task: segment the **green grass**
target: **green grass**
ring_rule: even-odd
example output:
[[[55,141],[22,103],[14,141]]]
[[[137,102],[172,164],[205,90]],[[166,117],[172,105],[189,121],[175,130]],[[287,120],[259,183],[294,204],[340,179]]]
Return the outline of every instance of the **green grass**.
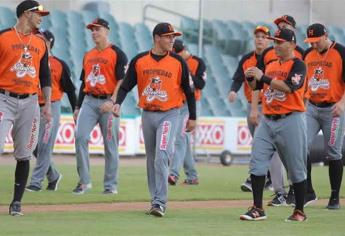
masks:
[[[75,187],[78,180],[75,166],[63,165],[58,167],[63,175],[60,188],[58,192],[52,192],[46,191],[38,192],[26,192],[23,201],[26,204],[57,204],[76,203],[99,202],[130,201],[149,201],[149,197],[146,180],[146,168],[138,166],[121,166],[119,178],[119,195],[115,196],[109,196],[101,194],[103,190],[103,166],[95,166],[91,168],[93,183],[93,189],[87,194],[80,196],[76,196],[72,194],[72,189]],[[226,200],[233,199],[251,199],[251,193],[241,192],[239,187],[247,176],[248,167],[244,166],[238,166],[226,167],[211,165],[200,165],[198,168],[201,182],[199,186],[185,186],[181,184],[169,188],[169,200],[199,200],[222,199]],[[7,166],[0,166],[0,204],[8,204],[12,197],[14,172],[14,166],[9,165]],[[319,198],[328,198],[330,190],[328,176],[328,167],[313,167],[313,180],[315,189]],[[265,195],[266,199],[270,198],[271,192],[266,190]],[[47,185],[45,181],[44,188]]]
[[[267,212],[269,218],[265,221],[259,222],[244,222],[239,220],[239,215],[242,214],[244,209],[224,209],[202,210],[198,209],[188,210],[169,210],[168,214],[163,218],[157,218],[145,215],[142,211],[102,213],[103,212],[96,213],[92,212],[88,213],[35,213],[20,218],[0,215],[0,219],[1,235],[31,235],[35,236],[46,235],[88,235],[92,236],[97,235],[194,235],[278,235],[292,235],[296,236],[301,235],[344,235],[345,227],[342,222],[345,217],[345,213],[343,210],[337,211],[331,211],[318,207],[308,208],[308,221],[303,223],[289,222],[284,222],[285,218],[291,213],[291,208],[286,208],[270,208]]]
[[[42,213],[34,212],[27,213],[24,217],[9,217],[6,212],[0,212],[0,235],[50,235],[185,235],[290,235],[345,235],[345,211],[342,209],[338,211],[331,211],[324,209],[324,206],[311,206],[306,209],[309,220],[305,223],[287,223],[283,220],[291,214],[292,209],[288,207],[267,208],[268,220],[263,222],[241,222],[238,216],[247,210],[242,208],[206,209],[190,209],[186,210],[169,208],[167,214],[164,218],[155,218],[144,214],[145,209],[139,209],[135,211],[121,212],[46,212]],[[23,200],[25,212],[25,204],[63,204],[76,203],[130,201],[149,201],[149,196],[146,184],[146,174],[145,167],[131,166],[121,166],[120,175],[119,196],[106,196],[102,194],[103,166],[92,166],[93,188],[91,192],[81,196],[72,195],[71,191],[77,182],[77,174],[74,166],[66,165],[58,165],[64,176],[60,190],[56,192],[43,191],[38,193],[26,192]],[[228,167],[198,164],[201,184],[197,186],[190,186],[178,185],[169,188],[169,200],[251,199],[251,193],[241,193],[239,186],[247,177],[248,167],[244,166],[234,166]],[[0,166],[0,204],[8,204],[12,197],[14,172],[14,165]],[[313,167],[313,180],[315,189],[319,198],[329,198],[328,167]],[[265,198],[269,199],[272,192],[266,191]]]

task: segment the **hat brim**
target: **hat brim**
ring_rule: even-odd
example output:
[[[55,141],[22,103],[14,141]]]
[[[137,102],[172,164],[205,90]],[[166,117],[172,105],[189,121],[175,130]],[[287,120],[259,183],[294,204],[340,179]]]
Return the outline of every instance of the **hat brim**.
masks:
[[[267,38],[271,40],[275,40],[281,42],[290,42],[286,40],[281,38],[268,36]]]
[[[318,37],[313,37],[307,38],[303,41],[306,43],[312,43],[319,42],[322,36]]]
[[[100,24],[92,23],[91,23],[87,25],[86,28],[91,30],[92,28],[97,27],[103,27],[109,30],[110,29]]]
[[[180,32],[173,32],[169,33],[162,34],[159,36],[168,36],[172,35],[176,37],[177,36],[182,36],[182,33]]]
[[[39,14],[42,16],[46,16],[50,14],[50,12],[48,11],[32,11]]]
[[[259,32],[261,32],[268,36],[270,35],[268,31],[267,33],[264,29],[259,29],[261,28],[257,29],[254,31],[254,35],[255,34]]]
[[[279,23],[284,22],[290,25],[294,28],[295,28],[292,23],[283,18],[277,18],[274,22],[278,27]]]

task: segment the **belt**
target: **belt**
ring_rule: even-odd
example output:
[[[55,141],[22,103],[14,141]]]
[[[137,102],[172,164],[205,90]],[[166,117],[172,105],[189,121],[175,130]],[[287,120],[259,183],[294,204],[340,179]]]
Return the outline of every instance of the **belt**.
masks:
[[[8,90],[0,89],[0,93],[5,94],[5,95],[19,99],[24,99],[36,94],[37,93],[31,94],[19,94],[7,91]]]
[[[315,103],[311,101],[308,102],[311,103],[311,104],[320,108],[324,108],[333,106],[335,103],[330,102],[332,103],[327,102]]]
[[[265,117],[271,120],[275,120],[274,121],[284,118],[285,118],[292,114],[292,112],[284,114],[269,114],[271,115],[265,114]]]
[[[110,95],[103,94],[101,95],[97,95],[90,93],[85,93],[89,96],[91,96],[98,99],[108,99],[108,98],[112,96]]]

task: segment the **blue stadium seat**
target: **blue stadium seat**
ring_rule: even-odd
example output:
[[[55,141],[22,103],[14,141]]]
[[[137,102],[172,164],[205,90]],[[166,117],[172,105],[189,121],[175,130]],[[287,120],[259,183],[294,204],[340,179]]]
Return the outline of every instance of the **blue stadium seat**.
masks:
[[[119,25],[119,33],[122,49],[126,54],[129,60],[133,58],[138,52],[138,47],[136,43],[136,39],[134,34],[134,30],[132,26],[130,24],[122,22],[120,22]]]
[[[149,50],[152,46],[152,43],[153,41],[151,33],[146,25],[142,23],[139,23],[134,26],[134,34],[137,41],[138,47],[138,51],[140,52]]]
[[[13,27],[16,23],[17,22],[15,13],[9,8],[5,7],[0,7],[0,24],[4,26],[3,28],[6,28]]]
[[[52,27],[61,28],[67,28],[67,20],[66,13],[62,11],[58,10],[55,10],[50,12],[49,16]]]

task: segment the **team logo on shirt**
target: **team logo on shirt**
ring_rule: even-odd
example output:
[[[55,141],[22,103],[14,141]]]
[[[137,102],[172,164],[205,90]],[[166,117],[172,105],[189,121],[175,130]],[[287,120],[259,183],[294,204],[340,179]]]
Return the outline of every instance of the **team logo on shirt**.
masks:
[[[269,104],[274,100],[280,101],[281,102],[286,100],[286,93],[275,89],[272,89],[270,86],[264,93],[265,98],[266,96],[266,103]]]
[[[106,83],[106,81],[105,76],[101,74],[101,68],[99,64],[94,64],[92,67],[92,69],[89,75],[87,76],[86,81],[89,81],[91,86],[91,87],[95,87],[97,83],[102,84],[102,85]]]
[[[300,74],[295,74],[295,75],[291,77],[292,84],[295,85],[299,85],[301,81],[302,77],[302,75]]]
[[[15,72],[17,77],[18,78],[22,78],[27,75],[28,75],[32,78],[36,77],[36,70],[32,65],[32,56],[28,50],[26,49],[28,48],[24,48],[24,52],[22,54],[20,58],[10,69],[11,72]]]
[[[328,80],[326,79],[324,79],[324,71],[321,67],[317,67],[314,71],[314,73],[309,82],[308,85],[310,87],[311,91],[316,91],[320,88],[327,89],[329,89],[330,85]]]
[[[146,100],[149,102],[151,102],[156,99],[163,102],[168,100],[168,95],[166,91],[162,90],[161,91],[162,81],[159,76],[152,78],[150,83],[144,90],[142,94],[144,96],[146,96]]]

